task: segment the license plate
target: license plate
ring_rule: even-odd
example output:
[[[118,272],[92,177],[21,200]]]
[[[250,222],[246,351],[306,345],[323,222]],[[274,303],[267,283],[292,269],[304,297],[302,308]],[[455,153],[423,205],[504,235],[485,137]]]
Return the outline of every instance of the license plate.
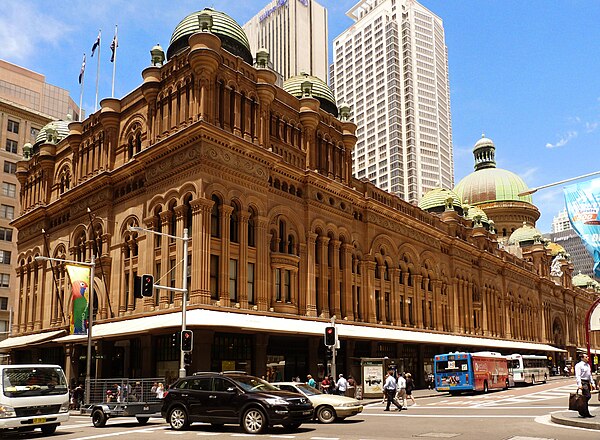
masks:
[[[33,420],[33,424],[37,424],[44,423],[46,422],[46,418],[44,417],[40,418],[34,418]]]
[[[310,410],[306,410],[308,411],[303,411],[302,415],[303,414],[304,415],[308,415],[312,413],[312,411]]]
[[[149,411],[149,407],[148,406],[144,406],[143,409],[145,411]]]

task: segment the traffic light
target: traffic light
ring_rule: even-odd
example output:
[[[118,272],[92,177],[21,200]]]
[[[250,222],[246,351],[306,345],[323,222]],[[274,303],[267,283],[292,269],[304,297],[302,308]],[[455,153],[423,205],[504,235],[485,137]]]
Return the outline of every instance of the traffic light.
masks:
[[[325,345],[329,347],[332,347],[336,345],[337,341],[336,328],[332,326],[329,326],[325,328],[324,341]]]
[[[181,332],[181,350],[185,352],[191,352],[193,348],[193,332],[190,330],[185,330]]]
[[[148,274],[143,274],[142,277],[141,288],[142,296],[147,297],[149,297],[153,296],[154,280],[153,276]]]
[[[184,353],[184,365],[187,367],[191,365],[192,361],[192,354],[191,352],[188,352]]]
[[[327,361],[331,361],[333,358],[333,349],[328,347],[326,350],[326,359]]]

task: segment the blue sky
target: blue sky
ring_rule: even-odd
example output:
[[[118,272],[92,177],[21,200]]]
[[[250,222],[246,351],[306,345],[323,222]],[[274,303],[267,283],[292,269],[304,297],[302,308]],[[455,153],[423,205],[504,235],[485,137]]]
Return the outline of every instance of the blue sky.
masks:
[[[456,182],[473,170],[472,147],[483,132],[495,142],[498,166],[519,174],[531,188],[599,170],[600,132],[600,0],[421,0],[423,4],[443,19],[448,47]],[[87,53],[87,63],[83,106],[89,114],[94,108],[96,58],[90,59],[90,50],[100,28],[103,36],[102,43],[99,98],[110,96],[112,68],[109,48],[115,24],[119,25],[115,97],[121,97],[141,84],[141,72],[150,62],[149,48],[159,42],[166,51],[173,28],[188,14],[209,5],[227,13],[242,24],[267,4],[267,0],[213,0],[208,2],[184,0],[105,0],[94,2],[79,0],[52,2],[41,0],[3,0],[0,21],[0,58],[44,74],[48,82],[69,90],[74,100],[79,101],[78,77],[83,53]],[[537,226],[543,232],[548,232],[552,218],[564,205],[561,186],[538,191],[533,200],[543,214]],[[329,10],[329,36],[331,41],[352,23],[344,14],[355,4],[354,0],[319,0]]]

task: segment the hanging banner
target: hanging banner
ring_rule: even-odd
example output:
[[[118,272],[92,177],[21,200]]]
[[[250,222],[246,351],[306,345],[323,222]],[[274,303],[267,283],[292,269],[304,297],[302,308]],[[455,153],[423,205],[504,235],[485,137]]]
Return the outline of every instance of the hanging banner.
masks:
[[[71,265],[66,265],[66,269],[70,278],[72,287],[72,311],[70,319],[70,334],[87,334],[88,320],[89,283],[90,275],[90,267]]]
[[[600,178],[591,180],[571,185],[564,188],[565,201],[566,207],[570,222],[573,228],[583,241],[586,248],[592,256],[594,260],[594,275],[600,278]]]

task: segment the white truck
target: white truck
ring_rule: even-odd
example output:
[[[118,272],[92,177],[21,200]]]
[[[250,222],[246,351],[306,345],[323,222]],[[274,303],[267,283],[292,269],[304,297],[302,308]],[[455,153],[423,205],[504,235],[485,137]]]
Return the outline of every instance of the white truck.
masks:
[[[61,367],[57,365],[29,364],[26,365],[0,365],[0,438],[2,432],[9,429],[14,429],[20,431],[31,431],[39,427],[45,435],[52,435],[60,424],[69,420],[69,392],[65,375]]]

